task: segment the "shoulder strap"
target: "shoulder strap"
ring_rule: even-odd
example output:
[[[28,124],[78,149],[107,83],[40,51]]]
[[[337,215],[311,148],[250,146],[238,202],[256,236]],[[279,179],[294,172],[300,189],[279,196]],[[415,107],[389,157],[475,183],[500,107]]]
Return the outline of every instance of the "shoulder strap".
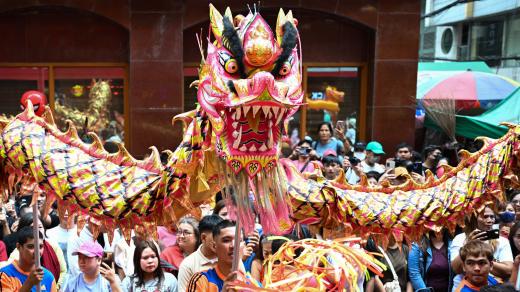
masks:
[[[383,248],[382,249],[379,245],[378,248],[380,250],[389,266],[391,270],[394,280],[398,280],[398,278],[394,269],[392,262],[391,262]]]
[[[300,170],[300,173],[304,173],[303,172],[309,164],[310,163],[310,159],[308,160],[307,161]]]

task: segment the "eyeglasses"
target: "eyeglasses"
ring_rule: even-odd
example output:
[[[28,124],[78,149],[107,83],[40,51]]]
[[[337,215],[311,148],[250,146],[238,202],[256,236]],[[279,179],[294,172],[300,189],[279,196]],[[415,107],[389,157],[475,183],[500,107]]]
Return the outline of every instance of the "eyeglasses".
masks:
[[[516,205],[520,204],[520,200],[513,200],[510,202],[514,205]]]
[[[176,233],[177,236],[182,236],[180,235],[187,237],[193,234],[194,233],[184,230],[178,230]]]

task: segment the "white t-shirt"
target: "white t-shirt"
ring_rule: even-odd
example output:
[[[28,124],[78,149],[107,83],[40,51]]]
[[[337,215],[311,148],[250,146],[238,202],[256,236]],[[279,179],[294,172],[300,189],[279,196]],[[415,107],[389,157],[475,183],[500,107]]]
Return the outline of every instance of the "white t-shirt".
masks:
[[[382,165],[378,163],[376,163],[372,166],[368,165],[365,161],[362,161],[360,165],[361,165],[362,168],[364,173],[367,173],[371,171],[374,171],[379,173],[382,174],[385,172],[385,167]]]
[[[498,244],[494,253],[494,257],[495,261],[500,262],[512,262],[514,261],[509,241],[503,237],[498,237]],[[461,249],[465,242],[466,238],[466,234],[464,232],[457,235],[453,240],[450,247],[450,251],[451,259],[454,260],[459,254]],[[455,276],[453,281],[454,283],[453,287],[455,289],[463,278],[462,273]]]
[[[498,244],[496,249],[494,253],[494,259],[498,262],[513,262],[514,260],[512,254],[511,248],[508,240],[503,237],[498,237]],[[459,254],[460,250],[464,244],[466,239],[466,233],[460,233],[454,238],[450,247],[450,254],[452,259],[455,259]]]
[[[46,235],[48,238],[52,238],[60,247],[62,250],[65,257],[67,256],[67,248],[68,242],[73,240],[78,236],[77,234],[77,230],[76,226],[70,229],[65,229],[58,225],[58,226],[55,227],[46,231]],[[65,258],[66,262],[68,258]],[[68,266],[68,262],[67,261],[67,266]]]
[[[132,292],[149,291],[174,292],[178,292],[178,283],[176,277],[169,273],[164,273],[164,280],[160,283],[160,287],[156,287],[159,285],[159,278],[154,278],[145,282],[140,286],[137,285],[138,279],[133,277],[128,276],[122,281],[121,286],[122,291],[127,292],[134,291]]]

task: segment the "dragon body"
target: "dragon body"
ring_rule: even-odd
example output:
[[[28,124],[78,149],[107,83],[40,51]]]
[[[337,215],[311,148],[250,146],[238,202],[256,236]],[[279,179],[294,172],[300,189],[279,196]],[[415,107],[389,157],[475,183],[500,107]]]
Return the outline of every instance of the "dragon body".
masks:
[[[343,177],[331,182],[318,175],[318,180],[307,179],[288,163],[278,158],[282,137],[289,117],[295,113],[303,100],[301,61],[298,43],[297,21],[291,14],[280,11],[274,33],[257,12],[233,18],[228,8],[223,16],[210,4],[210,22],[215,41],[208,41],[207,54],[201,65],[197,85],[199,106],[193,111],[179,115],[173,119],[184,123],[184,137],[175,152],[166,151],[167,160],[163,164],[155,147],[146,160],[135,160],[122,145],[115,154],[106,153],[97,135],[92,135],[93,143],[83,144],[71,122],[67,132],[59,131],[49,110],[41,117],[35,115],[30,105],[12,121],[0,121],[0,168],[4,184],[11,187],[16,178],[29,177],[37,182],[50,198],[49,203],[58,199],[60,208],[73,212],[86,212],[103,221],[109,230],[119,226],[127,239],[132,228],[143,227],[144,232],[153,233],[157,224],[170,224],[221,190],[246,231],[254,226],[255,213],[259,215],[265,233],[283,233],[297,221],[326,227],[347,226],[352,232],[365,236],[374,233],[386,236],[392,232],[402,233],[413,239],[426,231],[444,226],[454,227],[467,211],[500,198],[506,178],[513,178],[518,169],[520,127],[511,125],[510,131],[499,140],[486,140],[484,147],[476,153],[463,153],[461,163],[437,180],[429,173],[425,184],[418,184],[411,180],[400,186],[368,187],[364,181],[358,186],[348,185]]]

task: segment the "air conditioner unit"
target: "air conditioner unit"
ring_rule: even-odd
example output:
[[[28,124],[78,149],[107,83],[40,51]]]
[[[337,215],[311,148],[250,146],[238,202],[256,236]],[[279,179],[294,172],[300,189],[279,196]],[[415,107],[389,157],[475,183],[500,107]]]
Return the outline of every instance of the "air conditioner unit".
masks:
[[[456,29],[451,26],[437,26],[436,29],[435,53],[435,57],[443,59],[456,60],[457,58],[457,40]]]

